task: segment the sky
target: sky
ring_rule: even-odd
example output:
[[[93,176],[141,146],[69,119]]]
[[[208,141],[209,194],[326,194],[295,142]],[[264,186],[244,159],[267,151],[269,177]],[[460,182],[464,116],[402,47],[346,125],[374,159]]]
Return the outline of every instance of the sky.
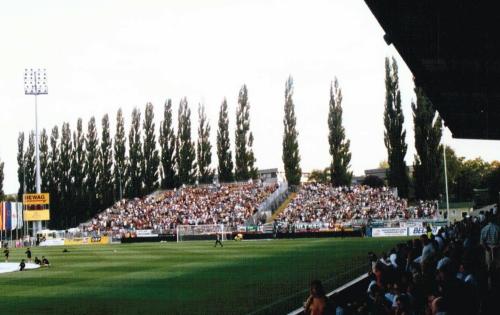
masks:
[[[193,136],[196,140],[197,107],[201,102],[205,105],[212,128],[213,166],[216,166],[215,142],[218,112],[224,96],[228,99],[231,137],[234,143],[235,112],[239,88],[246,83],[249,92],[251,128],[254,134],[254,150],[259,168],[282,168],[281,151],[285,81],[290,74],[293,78],[302,171],[327,167],[329,163],[327,119],[330,83],[337,76],[343,93],[344,125],[351,144],[351,168],[355,175],[362,175],[365,169],[374,168],[388,156],[383,142],[384,80],[384,58],[394,56],[398,62],[408,148],[406,162],[411,165],[415,153],[411,103],[415,98],[411,73],[393,46],[388,46],[383,39],[383,31],[363,0],[286,0],[281,1],[245,0],[206,0],[136,1],[122,0],[26,1],[21,0],[0,2],[0,160],[5,162],[4,192],[17,193],[17,137],[19,132],[27,133],[35,127],[34,97],[24,95],[23,76],[25,68],[47,68],[49,94],[38,97],[40,128],[50,129],[67,121],[73,129],[79,116],[86,122],[94,115],[99,122],[104,114],[110,114],[113,129],[117,109],[123,108],[128,128],[133,107],[139,107],[143,113],[146,102],[155,105],[155,121],[158,130],[166,98],[173,99],[175,117],[180,98],[187,97],[192,113]],[[450,131],[445,131],[444,141],[460,155],[469,158],[481,157],[489,161],[500,158],[500,141],[452,139]]]

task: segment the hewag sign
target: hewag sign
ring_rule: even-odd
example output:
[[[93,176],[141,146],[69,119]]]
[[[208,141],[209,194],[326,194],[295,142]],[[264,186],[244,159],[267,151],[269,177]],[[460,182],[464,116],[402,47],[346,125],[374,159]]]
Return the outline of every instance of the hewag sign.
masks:
[[[23,203],[24,211],[23,215],[24,217],[24,221],[39,221],[50,220],[50,212],[49,208],[50,204],[50,197],[48,193],[43,193],[39,194],[23,194]]]
[[[35,205],[48,205],[50,202],[49,193],[42,193],[38,194],[23,194],[23,204],[28,206]]]

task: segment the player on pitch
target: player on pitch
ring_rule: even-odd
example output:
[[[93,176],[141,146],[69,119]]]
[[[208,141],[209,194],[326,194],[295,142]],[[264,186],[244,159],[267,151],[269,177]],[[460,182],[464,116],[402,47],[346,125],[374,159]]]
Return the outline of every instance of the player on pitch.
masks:
[[[222,235],[220,233],[216,233],[216,238],[215,242],[214,247],[218,247],[217,246],[219,243],[222,248],[223,246],[223,245],[221,241],[222,239]]]

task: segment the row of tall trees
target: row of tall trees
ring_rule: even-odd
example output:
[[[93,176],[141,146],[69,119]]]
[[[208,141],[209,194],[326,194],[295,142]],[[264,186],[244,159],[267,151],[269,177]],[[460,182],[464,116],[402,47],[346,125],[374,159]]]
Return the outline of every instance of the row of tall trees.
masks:
[[[198,137],[196,143],[192,140],[191,112],[187,99],[183,98],[180,102],[177,117],[178,121],[176,133],[173,124],[172,102],[169,98],[165,103],[163,118],[160,124],[158,141],[154,119],[154,106],[150,103],[146,104],[143,114],[137,107],[132,111],[130,128],[126,135],[125,120],[121,108],[116,115],[116,129],[112,140],[109,115],[103,115],[99,134],[96,119],[91,117],[85,129],[82,119],[78,119],[74,130],[70,129],[70,124],[66,122],[60,127],[54,126],[49,136],[44,128],[40,134],[41,190],[51,193],[51,203],[52,223],[57,227],[66,227],[88,219],[102,209],[108,207],[115,201],[124,197],[131,198],[143,196],[160,188],[169,189],[185,184],[204,183],[212,183],[215,171],[212,167],[212,145],[210,141],[211,129],[204,106],[200,104],[198,108]],[[253,136],[250,130],[250,107],[247,88],[244,84],[239,93],[235,133],[235,164],[233,161],[230,146],[228,108],[225,98],[220,107],[217,135],[217,154],[219,158],[218,172],[221,183],[258,177],[253,150]],[[24,192],[35,192],[35,135],[31,131],[26,140],[25,133],[20,133],[18,139],[18,179],[20,186],[18,193],[19,200]],[[3,179],[3,162],[0,166],[0,179]]]
[[[329,150],[331,157],[330,167],[322,173],[318,172],[312,177],[331,182],[334,186],[350,185],[353,173],[349,170],[351,157],[350,148],[350,142],[346,137],[345,130],[342,123],[342,92],[336,77],[330,88],[329,112],[328,117],[328,132]],[[295,106],[293,102],[293,80],[290,76],[285,84],[285,96],[284,115],[283,122],[284,126],[283,145],[283,154],[282,156],[286,178],[290,185],[299,185],[302,174],[298,142],[298,132],[296,128],[296,123]]]
[[[412,102],[416,154],[414,158],[413,177],[416,198],[428,200],[438,198],[440,191],[442,168],[441,162],[442,148],[440,144],[442,133],[442,121],[420,87],[415,87],[416,102]],[[387,177],[389,186],[398,188],[399,196],[408,197],[410,180],[405,159],[407,151],[406,137],[399,85],[398,68],[396,59],[385,58],[385,80],[386,92],[384,116],[384,124],[385,128],[384,139],[388,154],[388,166]]]
[[[395,59],[386,58],[385,64],[386,74],[385,82],[386,86],[386,96],[384,116],[385,131],[384,136],[388,154],[388,186],[397,187],[400,195],[408,198],[409,186],[414,187],[415,199],[434,200],[445,194],[443,148],[441,144],[442,132],[442,120],[421,88],[415,84],[415,93],[416,99],[411,105],[413,117],[416,155],[414,156],[413,175],[410,181],[406,164],[404,160],[407,151],[406,132],[403,126],[404,120],[401,103],[401,94],[399,89],[398,68]],[[483,188],[488,190],[490,201],[498,201],[500,189],[500,163],[496,161],[488,163],[479,158],[467,160],[463,157],[457,157],[453,149],[446,147],[446,156],[449,192],[453,200],[462,201],[474,199],[474,189]]]

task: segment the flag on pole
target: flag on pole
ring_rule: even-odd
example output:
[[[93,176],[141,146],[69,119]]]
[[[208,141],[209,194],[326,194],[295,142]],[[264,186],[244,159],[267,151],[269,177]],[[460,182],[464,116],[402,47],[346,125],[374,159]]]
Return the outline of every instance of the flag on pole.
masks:
[[[5,230],[7,231],[11,230],[11,209],[12,211],[10,202],[5,202],[4,204],[5,212],[4,210],[5,216]]]
[[[16,204],[18,216],[18,221],[17,225],[18,229],[22,228],[24,224],[23,217],[23,204],[21,202],[17,202]]]
[[[14,230],[18,228],[18,214],[17,203],[12,202],[10,203],[11,207],[11,230]]]
[[[4,229],[4,204],[5,204],[4,202],[0,202],[0,231]]]

